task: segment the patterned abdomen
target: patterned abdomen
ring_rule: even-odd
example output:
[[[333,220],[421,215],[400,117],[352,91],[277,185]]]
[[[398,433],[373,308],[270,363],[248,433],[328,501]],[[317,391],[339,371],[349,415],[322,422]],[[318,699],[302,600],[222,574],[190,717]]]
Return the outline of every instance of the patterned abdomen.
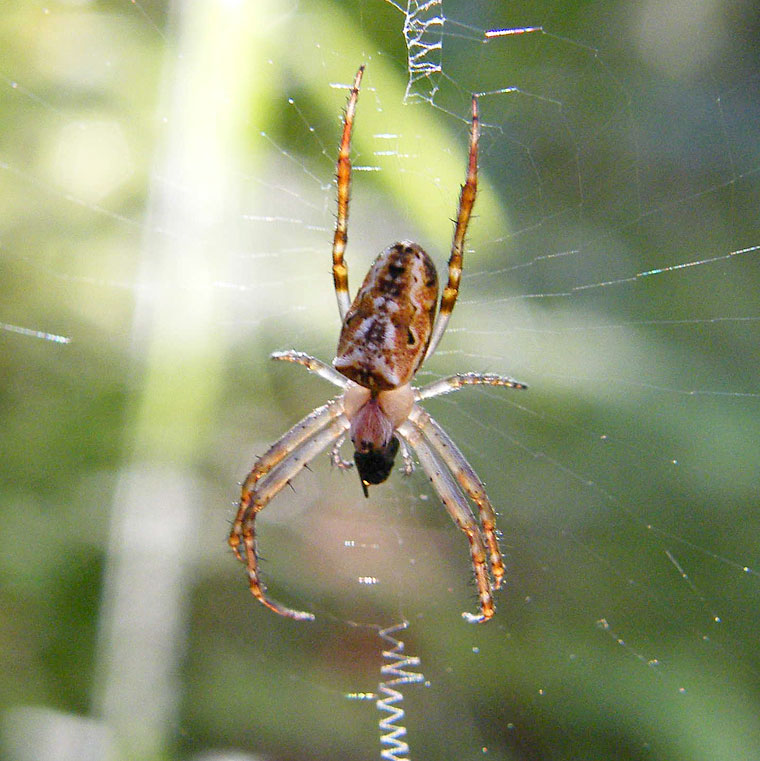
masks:
[[[433,262],[421,247],[409,241],[403,241],[393,245],[380,254],[370,269],[344,320],[333,365],[344,376],[375,393],[408,384],[423,361],[429,343],[436,310],[438,288],[437,275]]]

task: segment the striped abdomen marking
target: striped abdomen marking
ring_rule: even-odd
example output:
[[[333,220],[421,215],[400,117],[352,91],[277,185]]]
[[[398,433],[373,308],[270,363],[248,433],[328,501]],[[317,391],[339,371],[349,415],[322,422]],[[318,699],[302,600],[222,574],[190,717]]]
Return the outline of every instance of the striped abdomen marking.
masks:
[[[409,382],[421,364],[429,343],[435,315],[438,290],[437,273],[431,260],[422,248],[414,243],[403,241],[393,245],[380,254],[370,269],[344,320],[333,365],[344,376],[375,393],[399,387]]]

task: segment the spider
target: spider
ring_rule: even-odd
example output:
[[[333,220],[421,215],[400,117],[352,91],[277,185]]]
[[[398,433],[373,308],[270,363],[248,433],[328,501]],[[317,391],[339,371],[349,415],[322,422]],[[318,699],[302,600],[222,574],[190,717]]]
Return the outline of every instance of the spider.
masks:
[[[332,463],[346,469],[355,464],[366,497],[370,486],[387,480],[400,447],[406,473],[413,471],[412,449],[454,522],[467,535],[479,598],[479,613],[462,613],[468,622],[485,622],[494,615],[493,590],[500,588],[505,571],[495,529],[495,513],[482,482],[445,430],[418,403],[474,384],[520,389],[527,386],[509,377],[468,372],[452,375],[419,388],[410,384],[425,359],[431,357],[444,333],[458,295],[463,262],[464,240],[476,196],[479,133],[478,96],[472,97],[472,117],[466,182],[462,185],[448,269],[448,281],[443,291],[437,316],[438,279],[435,266],[425,251],[417,244],[406,240],[391,245],[376,258],[352,303],[349,296],[347,267],[344,261],[349,207],[351,134],[364,66],[359,67],[347,101],[337,167],[337,219],[332,250],[334,285],[342,326],[333,367],[299,351],[275,352],[271,358],[298,364],[340,388],[343,392],[299,421],[258,459],[243,483],[238,510],[228,540],[237,558],[246,564],[251,594],[273,612],[299,620],[314,620],[312,613],[293,610],[268,598],[259,574],[254,525],[256,516],[302,468],[330,446]],[[338,453],[348,433],[354,446],[354,463],[345,462]],[[464,494],[478,507],[479,526]]]

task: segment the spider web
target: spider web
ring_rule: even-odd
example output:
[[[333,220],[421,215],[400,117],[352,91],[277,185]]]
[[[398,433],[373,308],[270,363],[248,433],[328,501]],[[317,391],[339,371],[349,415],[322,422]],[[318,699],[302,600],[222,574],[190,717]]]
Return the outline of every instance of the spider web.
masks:
[[[1,737],[8,758],[102,758],[109,743],[127,758],[314,758],[381,754],[380,736],[405,727],[410,757],[751,759],[758,744],[758,354],[759,205],[757,20],[750,8],[685,4],[427,3],[176,4],[113,0],[107,3],[16,3],[3,19],[1,173],[4,187],[1,338],[5,361],[3,547],[8,650]],[[493,623],[468,627],[459,614],[476,606],[467,546],[422,474],[394,477],[364,500],[355,472],[337,471],[321,456],[263,512],[258,522],[264,575],[273,597],[317,616],[311,625],[281,620],[249,600],[244,575],[224,545],[236,487],[258,453],[334,391],[299,368],[267,362],[269,352],[293,347],[330,361],[339,328],[328,263],[335,207],[334,163],[347,87],[361,62],[368,64],[357,110],[348,260],[352,293],[377,252],[398,238],[418,241],[444,270],[465,163],[470,93],[481,94],[481,183],[458,303],[440,349],[417,376],[421,383],[467,369],[508,374],[529,384],[527,392],[470,388],[426,404],[483,478],[499,513],[508,577]]]

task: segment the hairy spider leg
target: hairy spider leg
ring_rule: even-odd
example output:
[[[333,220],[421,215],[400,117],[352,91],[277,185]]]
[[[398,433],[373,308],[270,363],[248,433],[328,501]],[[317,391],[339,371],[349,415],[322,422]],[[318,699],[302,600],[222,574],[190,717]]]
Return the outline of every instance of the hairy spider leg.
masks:
[[[252,490],[248,493],[245,506],[240,502],[244,513],[242,521],[242,534],[249,580],[249,588],[254,597],[267,607],[278,614],[298,620],[314,620],[314,615],[310,613],[291,609],[266,597],[266,590],[259,576],[255,540],[254,524],[256,516],[281,490],[296,474],[310,463],[314,458],[344,435],[349,426],[349,422],[345,415],[341,415],[327,427],[315,434],[284,459],[263,478],[255,484]]]
[[[351,303],[348,287],[348,270],[343,258],[347,242],[347,229],[349,209],[349,198],[351,174],[350,151],[353,123],[360,86],[365,66],[361,65],[357,71],[347,104],[337,166],[337,185],[338,205],[336,225],[332,250],[334,284],[341,321],[343,321]]]
[[[421,464],[450,515],[459,528],[465,533],[468,539],[478,592],[480,611],[479,616],[465,611],[462,615],[468,622],[477,623],[488,621],[494,615],[494,606],[491,590],[491,584],[488,574],[486,549],[477,523],[462,492],[449,472],[439,462],[431,447],[427,443],[421,430],[408,420],[398,428],[398,433],[416,453]]]
[[[305,367],[311,372],[341,388],[345,389],[349,384],[349,380],[331,366],[314,357],[302,352],[294,350],[275,352],[270,357],[275,360],[287,361]],[[341,469],[349,469],[354,467],[353,461],[344,460],[340,455],[340,450],[346,438],[342,436],[335,444],[330,453],[330,458],[332,465]]]
[[[463,254],[465,237],[477,193],[479,122],[477,96],[472,96],[472,116],[468,168],[465,184],[461,188],[458,211],[448,268],[448,281],[442,293],[439,311],[425,358],[432,356],[445,331],[458,296],[463,263]]]
[[[478,508],[482,531],[487,544],[491,573],[495,589],[500,589],[505,571],[496,531],[496,514],[486,492],[485,486],[452,439],[434,419],[420,405],[414,405],[409,419],[423,434],[430,445]]]
[[[402,472],[404,476],[410,476],[415,472],[415,467],[413,457],[409,448],[403,440],[400,440],[400,447],[403,464],[403,468]]]
[[[415,388],[415,400],[419,401],[458,391],[466,386],[484,385],[522,390],[528,389],[527,385],[512,378],[488,373],[481,373],[469,372],[455,374],[432,382],[420,388]]]
[[[228,540],[230,546],[238,559],[242,561],[240,547],[243,540],[243,523],[249,510],[258,481],[291,455],[303,443],[343,413],[342,398],[337,398],[318,408],[302,419],[269,448],[267,452],[258,459],[243,483],[238,510]]]
[[[274,360],[286,361],[306,367],[310,372],[339,387],[344,389],[349,385],[349,380],[331,366],[318,359],[303,352],[293,350],[274,352],[269,357]]]
[[[495,526],[495,513],[486,492],[484,485],[452,439],[443,429],[423,408],[416,404],[409,415],[412,422],[420,429],[468,494],[478,506],[479,513],[491,560],[491,571],[496,589],[500,588],[505,572],[499,548]],[[484,385],[521,390],[527,389],[527,385],[512,378],[495,374],[470,372],[452,375],[433,382],[421,388],[415,390],[415,402],[458,391],[467,386]]]

